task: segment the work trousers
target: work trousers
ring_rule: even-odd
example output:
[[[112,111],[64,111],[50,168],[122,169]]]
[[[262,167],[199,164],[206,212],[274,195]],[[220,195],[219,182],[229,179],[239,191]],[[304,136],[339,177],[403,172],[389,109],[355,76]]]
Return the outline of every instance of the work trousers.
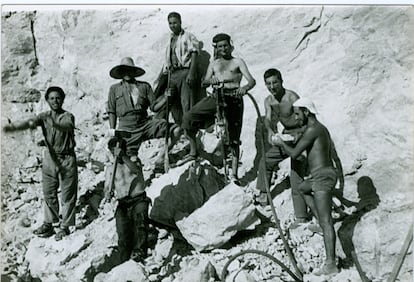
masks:
[[[194,89],[192,89],[186,81],[189,69],[186,68],[172,71],[170,79],[170,87],[172,91],[172,96],[169,98],[171,103],[171,108],[170,110],[173,116],[174,120],[177,125],[181,125],[184,114],[189,111],[195,102],[195,96]]]
[[[75,209],[77,197],[78,183],[78,175],[76,157],[74,153],[72,154],[57,156],[57,160],[60,164],[60,170],[55,162],[52,158],[48,150],[45,150],[42,166],[43,187],[44,201],[44,223],[54,223],[59,222],[59,210],[58,189],[60,184],[61,196],[62,219],[61,226],[66,227],[75,225]]]
[[[130,259],[133,252],[142,258],[145,258],[147,254],[148,242],[147,244],[148,236],[148,209],[150,200],[146,196],[146,192],[136,197],[128,199],[119,200],[115,214],[117,234],[118,234],[118,246],[120,253],[120,258],[122,262]]]

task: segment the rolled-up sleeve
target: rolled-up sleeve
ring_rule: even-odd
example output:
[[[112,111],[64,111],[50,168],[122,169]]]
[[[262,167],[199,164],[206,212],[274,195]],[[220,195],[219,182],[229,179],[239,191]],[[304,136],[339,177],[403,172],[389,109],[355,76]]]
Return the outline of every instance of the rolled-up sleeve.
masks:
[[[61,130],[64,131],[69,131],[74,130],[75,126],[75,119],[72,113],[67,112],[59,118],[56,122]]]

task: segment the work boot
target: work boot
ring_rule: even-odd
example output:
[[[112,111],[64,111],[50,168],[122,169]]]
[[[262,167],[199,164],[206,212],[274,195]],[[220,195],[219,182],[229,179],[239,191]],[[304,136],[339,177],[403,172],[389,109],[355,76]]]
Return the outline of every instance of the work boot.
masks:
[[[240,181],[236,175],[230,175],[230,182],[231,182],[239,186],[241,185]]]
[[[47,238],[51,236],[55,233],[53,227],[51,223],[43,223],[40,227],[34,230],[33,233],[39,237],[43,238]]]
[[[64,227],[62,226],[60,227],[59,227],[57,232],[55,236],[55,240],[58,241],[62,240],[63,238],[64,237],[70,234],[69,228],[68,227]]]
[[[134,260],[136,262],[141,263],[139,262],[143,263],[146,256],[145,255],[143,251],[141,250],[133,250],[131,254],[130,259]]]

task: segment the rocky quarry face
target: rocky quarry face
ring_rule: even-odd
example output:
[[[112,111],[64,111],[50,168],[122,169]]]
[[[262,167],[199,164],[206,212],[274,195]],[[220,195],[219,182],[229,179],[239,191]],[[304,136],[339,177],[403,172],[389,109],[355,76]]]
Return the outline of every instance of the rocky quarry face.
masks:
[[[63,107],[75,115],[78,164],[80,173],[78,223],[87,218],[91,220],[60,242],[33,237],[32,230],[41,224],[43,217],[41,179],[42,148],[36,145],[42,138],[40,130],[1,135],[2,179],[2,221],[1,226],[2,258],[2,279],[39,279],[43,281],[169,281],[218,281],[227,259],[240,251],[248,249],[263,250],[291,267],[279,233],[271,219],[257,214],[251,198],[255,191],[255,141],[256,111],[246,96],[242,136],[240,177],[245,180],[242,187],[225,186],[217,168],[207,161],[194,168],[189,164],[173,169],[167,174],[153,176],[154,160],[163,144],[158,139],[143,143],[140,152],[146,179],[152,179],[147,190],[154,204],[149,215],[164,227],[152,226],[150,255],[142,265],[131,261],[119,265],[116,249],[117,242],[113,204],[100,205],[104,178],[104,165],[108,160],[104,135],[109,125],[104,112],[109,86],[115,82],[109,75],[109,69],[120,63],[121,57],[130,56],[147,72],[141,79],[153,83],[159,73],[169,32],[166,15],[173,10],[181,13],[184,27],[195,34],[204,46],[203,57],[208,59],[212,54],[211,38],[217,33],[226,32],[232,36],[235,56],[243,57],[258,84],[251,91],[264,114],[263,102],[268,93],[263,81],[263,72],[269,68],[281,69],[285,87],[314,100],[320,114],[318,118],[329,128],[344,168],[345,178],[344,197],[358,202],[357,188],[364,188],[361,179],[367,179],[380,198],[379,206],[364,214],[356,224],[352,239],[361,267],[372,281],[382,281],[388,278],[396,261],[412,220],[413,154],[413,116],[414,12],[412,7],[384,6],[176,6],[131,6],[120,9],[115,8],[71,10],[2,11],[2,108],[1,123],[25,119],[47,109],[43,96],[48,86],[59,85],[68,93]],[[310,273],[322,263],[324,257],[323,238],[305,229],[288,233],[287,226],[294,220],[290,190],[284,190],[273,199],[283,229],[307,281],[323,281]],[[276,264],[263,257],[249,254],[234,260],[228,267],[227,281],[292,281],[291,277]],[[400,272],[399,281],[412,281],[412,253],[410,249]],[[330,281],[360,281],[357,270],[354,266],[341,272]],[[203,137],[207,149],[215,137],[206,133]],[[344,258],[344,252],[338,239],[337,256]],[[335,225],[336,231],[342,226],[339,220]]]

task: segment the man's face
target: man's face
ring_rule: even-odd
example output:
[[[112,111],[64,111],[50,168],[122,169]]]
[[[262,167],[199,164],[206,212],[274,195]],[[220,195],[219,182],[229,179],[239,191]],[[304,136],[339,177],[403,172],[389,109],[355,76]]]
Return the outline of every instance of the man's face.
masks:
[[[181,31],[181,23],[179,19],[175,17],[170,17],[168,20],[170,30],[176,35],[178,35]]]
[[[232,52],[230,43],[226,40],[223,40],[216,43],[216,45],[217,55],[220,57],[226,57],[230,56]]]
[[[125,73],[123,76],[123,80],[128,81],[132,81],[133,79],[133,75],[129,74],[130,73]]]
[[[294,116],[297,123],[300,126],[306,125],[308,121],[308,119],[307,115],[304,110],[303,110],[298,107],[294,107]]]
[[[278,77],[274,75],[275,76],[271,76],[265,79],[265,84],[267,88],[272,95],[276,95],[279,94],[283,91],[282,82]]]
[[[49,93],[48,98],[47,100],[46,100],[49,106],[52,110],[56,111],[61,109],[63,104],[63,100],[59,92],[53,91]]]

